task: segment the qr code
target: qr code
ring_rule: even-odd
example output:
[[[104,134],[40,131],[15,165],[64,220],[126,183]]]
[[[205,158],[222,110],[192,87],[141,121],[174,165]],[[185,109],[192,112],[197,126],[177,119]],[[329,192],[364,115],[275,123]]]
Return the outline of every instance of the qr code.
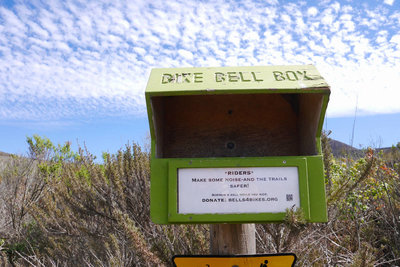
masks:
[[[293,194],[286,194],[286,201],[293,201]]]

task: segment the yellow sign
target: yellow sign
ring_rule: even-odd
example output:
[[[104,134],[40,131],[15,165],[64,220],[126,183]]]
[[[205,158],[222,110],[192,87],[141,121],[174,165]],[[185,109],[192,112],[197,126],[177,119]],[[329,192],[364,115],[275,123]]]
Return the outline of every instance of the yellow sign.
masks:
[[[296,259],[296,255],[291,253],[287,253],[283,254],[267,254],[249,255],[227,256],[173,256],[173,262],[175,267],[290,267],[294,266]]]

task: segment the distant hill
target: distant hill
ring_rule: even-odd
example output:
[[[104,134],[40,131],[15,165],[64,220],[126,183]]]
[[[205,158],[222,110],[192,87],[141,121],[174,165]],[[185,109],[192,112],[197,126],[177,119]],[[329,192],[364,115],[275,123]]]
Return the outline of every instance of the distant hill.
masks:
[[[7,153],[3,152],[0,151],[0,161],[5,161],[9,159],[12,154]]]
[[[3,152],[0,151],[0,156],[7,156],[7,157],[11,155],[12,154],[10,154]]]
[[[358,149],[339,141],[330,138],[329,142],[332,150],[332,154],[336,157],[350,156],[351,157],[357,158],[365,156],[365,149]],[[374,150],[378,152],[383,150],[383,153],[387,153],[391,151],[393,147],[385,147],[383,148],[375,148]]]
[[[3,152],[0,151],[0,170],[2,170],[10,159],[11,154],[10,154]]]
[[[355,148],[342,142],[333,139],[329,139],[329,142],[332,150],[332,154],[336,157],[346,156],[357,157],[362,157],[364,154],[363,150]]]
[[[384,153],[387,153],[391,151],[392,149],[392,147],[388,147],[384,148],[377,149],[380,151],[382,150]]]

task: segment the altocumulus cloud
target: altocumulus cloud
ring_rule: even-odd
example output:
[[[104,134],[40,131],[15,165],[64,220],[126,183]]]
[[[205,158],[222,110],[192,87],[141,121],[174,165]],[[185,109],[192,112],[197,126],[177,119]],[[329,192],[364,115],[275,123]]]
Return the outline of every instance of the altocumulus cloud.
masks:
[[[394,0],[373,4],[352,4],[324,1],[311,7],[304,2],[284,3],[277,1],[144,1],[55,1],[19,1],[7,4],[0,4],[0,119],[22,119],[39,120],[102,116],[132,116],[144,114],[145,107],[143,94],[150,69],[154,67],[274,65],[295,64],[315,64],[333,88],[328,116],[352,115],[357,104],[360,113],[368,114],[400,112],[400,71],[400,12]]]

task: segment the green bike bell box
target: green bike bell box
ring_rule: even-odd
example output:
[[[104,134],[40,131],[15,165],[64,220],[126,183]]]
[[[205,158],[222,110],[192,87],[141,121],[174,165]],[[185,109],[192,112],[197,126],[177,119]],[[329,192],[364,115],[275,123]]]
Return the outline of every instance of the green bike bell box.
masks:
[[[301,208],[308,222],[327,222],[327,215],[323,163],[320,140],[322,126],[330,92],[329,87],[313,65],[295,66],[270,66],[199,68],[168,68],[152,69],[146,90],[146,99],[151,137],[151,217],[154,222],[160,224],[187,223],[233,223],[278,222],[284,220],[287,209]]]

